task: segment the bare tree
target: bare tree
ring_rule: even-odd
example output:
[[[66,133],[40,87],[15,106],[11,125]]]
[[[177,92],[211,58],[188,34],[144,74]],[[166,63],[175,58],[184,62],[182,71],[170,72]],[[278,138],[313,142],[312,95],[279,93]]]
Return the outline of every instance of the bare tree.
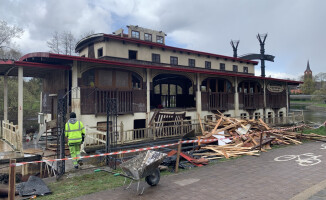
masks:
[[[22,54],[19,50],[11,48],[8,50],[0,49],[0,59],[13,60],[19,60],[19,59],[22,55]]]
[[[60,41],[63,49],[63,53],[67,55],[71,55],[73,54],[76,42],[76,39],[75,38],[70,31],[65,31],[61,34]]]
[[[60,46],[60,36],[58,32],[56,31],[55,31],[52,36],[52,38],[48,41],[47,42],[47,46],[50,48],[50,52],[53,53],[59,54],[61,53]]]
[[[12,40],[12,39],[16,38],[20,38],[22,35],[24,31],[22,28],[12,25],[8,25],[8,23],[6,21],[0,20],[0,49],[6,45],[8,47],[10,47]]]
[[[75,36],[69,31],[64,31],[60,33],[56,31],[53,33],[52,38],[48,41],[47,42],[47,46],[50,48],[50,52],[60,54],[60,53],[68,55],[73,55],[76,53],[74,52],[76,43],[83,38],[93,34],[96,33],[92,30],[89,31],[84,33],[80,35],[80,39],[77,40]]]

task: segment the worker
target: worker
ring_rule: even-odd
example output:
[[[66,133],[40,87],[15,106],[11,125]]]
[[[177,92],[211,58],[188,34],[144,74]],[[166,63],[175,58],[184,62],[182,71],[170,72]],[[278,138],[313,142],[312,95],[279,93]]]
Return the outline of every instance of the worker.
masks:
[[[68,144],[71,156],[71,158],[79,157],[81,156],[80,151],[81,144],[84,142],[85,135],[85,131],[83,123],[81,121],[77,121],[76,116],[77,115],[73,112],[70,113],[70,118],[66,124],[65,125],[65,135],[68,139]],[[77,168],[78,170],[78,163],[81,167],[83,164],[83,163],[81,159],[73,159],[73,164],[76,170]]]

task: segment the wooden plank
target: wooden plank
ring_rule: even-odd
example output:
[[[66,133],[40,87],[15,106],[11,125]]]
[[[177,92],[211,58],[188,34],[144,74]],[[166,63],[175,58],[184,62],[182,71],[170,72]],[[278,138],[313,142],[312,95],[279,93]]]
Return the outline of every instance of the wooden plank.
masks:
[[[214,134],[218,127],[221,123],[222,122],[222,118],[220,118],[217,122],[214,128],[211,132],[213,134]]]
[[[262,126],[263,125],[266,129],[266,130],[270,130],[270,126],[269,128],[268,125],[260,118],[259,120]]]
[[[10,200],[14,200],[15,198],[15,190],[16,174],[16,160],[14,159],[10,159],[9,177],[9,186],[8,199]]]

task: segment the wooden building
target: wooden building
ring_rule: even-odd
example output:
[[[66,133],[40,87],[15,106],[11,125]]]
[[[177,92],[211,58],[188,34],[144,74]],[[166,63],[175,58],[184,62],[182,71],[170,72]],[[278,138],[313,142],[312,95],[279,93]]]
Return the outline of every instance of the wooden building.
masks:
[[[124,130],[145,128],[156,110],[178,112],[176,111],[186,111],[186,119],[198,119],[198,114],[202,117],[214,114],[218,110],[231,117],[244,117],[267,118],[277,116],[286,116],[289,108],[288,85],[297,85],[301,82],[264,77],[255,76],[254,69],[258,62],[244,59],[180,48],[165,45],[165,33],[161,31],[156,31],[135,26],[129,26],[126,34],[122,28],[112,34],[94,34],[80,40],[76,46],[76,51],[80,56],[71,56],[48,53],[31,53],[24,56],[12,65],[21,66],[34,76],[43,78],[42,112],[47,114],[45,118],[49,121],[55,118],[57,110],[57,101],[62,98],[66,99],[68,104],[68,111],[74,111],[80,120],[90,127],[95,127],[106,122],[106,98],[114,98],[118,99],[118,123],[124,122]],[[14,73],[13,71],[6,74]]]

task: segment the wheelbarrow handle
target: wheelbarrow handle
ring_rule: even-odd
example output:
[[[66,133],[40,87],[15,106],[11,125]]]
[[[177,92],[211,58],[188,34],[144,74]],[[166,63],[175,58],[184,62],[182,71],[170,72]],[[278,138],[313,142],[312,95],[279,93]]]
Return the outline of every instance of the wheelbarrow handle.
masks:
[[[132,177],[128,176],[124,174],[118,173],[112,171],[100,169],[96,169],[95,171],[94,169],[94,172],[98,172],[102,171],[113,174],[115,176],[122,176],[126,178],[132,179],[133,180],[138,181],[138,180]]]

